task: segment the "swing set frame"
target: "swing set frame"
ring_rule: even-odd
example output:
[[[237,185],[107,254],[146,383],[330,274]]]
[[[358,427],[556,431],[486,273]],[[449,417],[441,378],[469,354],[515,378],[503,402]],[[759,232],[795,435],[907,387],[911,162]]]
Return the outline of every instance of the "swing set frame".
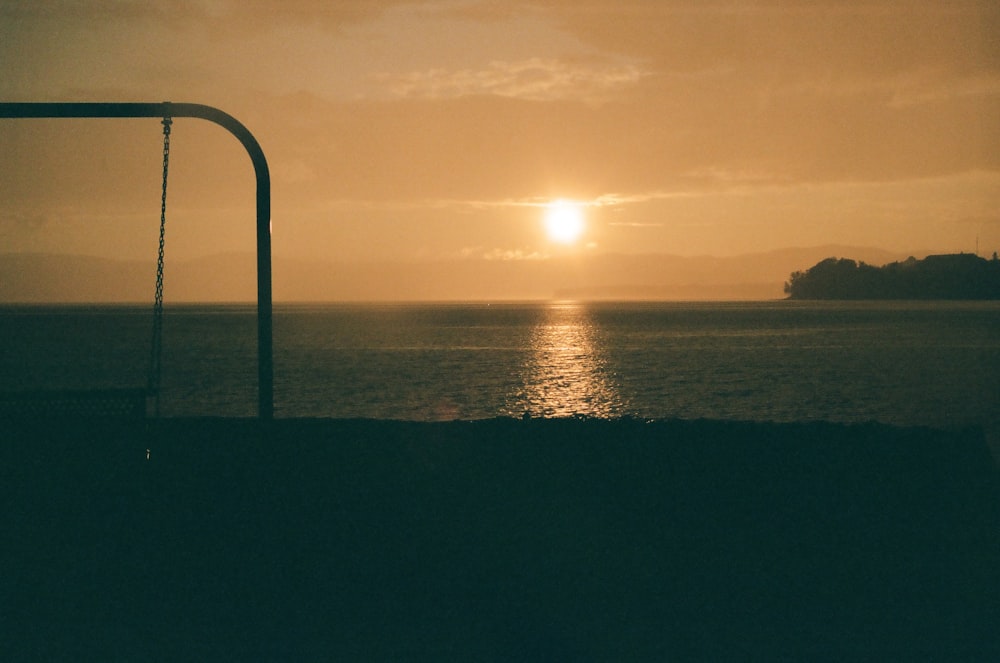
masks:
[[[237,138],[246,150],[254,167],[256,178],[257,306],[258,338],[258,418],[264,422],[273,419],[273,357],[271,258],[270,177],[267,161],[258,141],[244,125],[232,116],[214,107],[200,104],[164,102],[158,103],[109,103],[46,102],[8,103],[0,102],[0,119],[70,119],[93,118],[170,118],[187,117],[204,119],[221,126]]]

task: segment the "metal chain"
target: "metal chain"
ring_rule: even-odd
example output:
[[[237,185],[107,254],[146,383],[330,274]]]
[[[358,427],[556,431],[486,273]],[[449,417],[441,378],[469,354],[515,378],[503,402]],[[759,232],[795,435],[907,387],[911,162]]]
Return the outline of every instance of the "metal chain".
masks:
[[[153,314],[153,323],[148,390],[154,401],[154,415],[159,416],[159,393],[161,369],[163,312],[163,277],[166,210],[170,139],[172,120],[169,116],[162,119],[163,131],[162,178],[160,221],[157,265]]]

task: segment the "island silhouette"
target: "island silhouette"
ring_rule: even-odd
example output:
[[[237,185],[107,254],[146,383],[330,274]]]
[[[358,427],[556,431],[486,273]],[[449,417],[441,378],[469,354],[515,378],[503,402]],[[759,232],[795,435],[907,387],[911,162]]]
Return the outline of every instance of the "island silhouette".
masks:
[[[995,252],[989,261],[972,253],[931,255],[921,260],[911,257],[904,261],[890,263],[880,267],[845,258],[826,258],[805,271],[793,272],[783,288],[789,299],[812,300],[876,300],[899,299],[932,300],[1000,300],[1000,260]]]

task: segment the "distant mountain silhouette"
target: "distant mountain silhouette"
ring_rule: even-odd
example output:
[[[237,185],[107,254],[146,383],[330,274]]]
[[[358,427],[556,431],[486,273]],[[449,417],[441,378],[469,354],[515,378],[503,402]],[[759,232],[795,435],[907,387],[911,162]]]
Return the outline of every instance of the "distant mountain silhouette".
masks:
[[[1000,262],[995,253],[992,260],[986,260],[975,255],[963,254],[931,255],[921,260],[911,257],[901,262],[894,262],[878,267],[850,259],[828,257],[804,272],[794,271],[785,286],[785,291],[791,299],[828,299],[847,300],[870,299],[914,299],[985,300],[1000,299]]]
[[[340,262],[275,257],[273,264],[273,290],[275,302],[483,300],[523,300],[560,298],[588,300],[765,300],[782,298],[782,284],[792,270],[831,255],[851,254],[872,262],[904,259],[908,255],[857,247],[823,246],[788,249],[726,257],[655,254],[601,254],[533,260],[507,260],[474,258],[395,262]],[[0,303],[73,303],[152,302],[155,279],[155,260],[131,261],[68,255],[40,254],[0,254]],[[225,253],[187,260],[166,260],[164,295],[166,302],[251,302],[256,300],[256,263],[253,253]]]

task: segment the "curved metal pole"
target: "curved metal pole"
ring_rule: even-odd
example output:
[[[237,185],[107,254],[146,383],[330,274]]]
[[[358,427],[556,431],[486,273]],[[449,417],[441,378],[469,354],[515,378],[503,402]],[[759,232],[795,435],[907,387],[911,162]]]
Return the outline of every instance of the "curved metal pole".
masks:
[[[230,115],[216,108],[200,104],[163,102],[159,103],[0,103],[0,118],[141,118],[188,117],[205,119],[223,127],[238,139],[247,151],[253,164],[256,176],[258,328],[258,386],[259,396],[258,417],[263,420],[273,419],[273,378],[270,195],[270,177],[266,158],[257,140],[243,124]]]

